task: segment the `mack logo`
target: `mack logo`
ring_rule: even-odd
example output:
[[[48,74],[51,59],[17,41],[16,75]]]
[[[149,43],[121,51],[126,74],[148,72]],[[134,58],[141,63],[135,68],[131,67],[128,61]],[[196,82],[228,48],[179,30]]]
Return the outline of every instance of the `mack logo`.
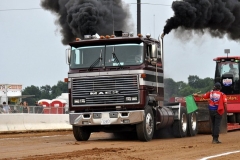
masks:
[[[119,94],[119,91],[115,91],[117,90],[113,91],[97,91],[99,92],[95,91],[90,92],[90,95],[106,95],[115,94]]]

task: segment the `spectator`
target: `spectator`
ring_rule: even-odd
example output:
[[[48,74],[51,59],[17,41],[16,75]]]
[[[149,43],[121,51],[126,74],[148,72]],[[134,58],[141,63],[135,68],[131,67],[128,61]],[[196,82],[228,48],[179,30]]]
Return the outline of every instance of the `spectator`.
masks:
[[[4,113],[10,113],[11,111],[11,110],[10,106],[5,103],[7,102],[3,102],[3,109]]]
[[[4,113],[3,108],[3,107],[0,103],[0,113]]]
[[[215,83],[214,88],[213,90],[202,95],[199,95],[196,93],[192,95],[200,97],[207,99],[209,99],[209,107],[208,105],[211,120],[212,126],[212,135],[213,139],[212,142],[213,144],[217,144],[222,143],[217,139],[219,138],[220,126],[222,118],[223,113],[227,110],[227,98],[225,94],[220,91],[221,89],[221,85],[219,82]]]
[[[35,104],[35,113],[38,113],[38,107],[39,109],[38,105],[39,107],[38,102],[39,101],[36,101]]]
[[[23,113],[23,102],[20,102],[18,110],[18,113]]]
[[[23,104],[23,113],[29,113],[30,111],[30,109],[26,101],[24,101]]]
[[[37,107],[36,108],[36,112],[34,112],[40,114],[43,113],[43,109],[42,102],[39,102],[38,104],[37,100],[35,104]]]

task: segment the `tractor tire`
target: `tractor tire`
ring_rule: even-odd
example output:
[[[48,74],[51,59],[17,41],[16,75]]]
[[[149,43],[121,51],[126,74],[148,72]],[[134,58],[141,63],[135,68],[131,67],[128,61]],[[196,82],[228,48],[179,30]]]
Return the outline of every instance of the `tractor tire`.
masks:
[[[154,117],[152,109],[150,106],[146,106],[145,109],[145,113],[143,122],[140,123],[136,125],[136,130],[138,138],[141,141],[148,141],[152,140],[154,132]]]
[[[240,113],[236,113],[236,123],[240,123]]]
[[[236,114],[234,112],[233,115],[227,116],[228,123],[236,123]]]
[[[188,124],[187,121],[188,121],[187,118],[187,112],[185,107],[180,107],[180,120],[175,120],[173,124],[173,133],[174,137],[179,138],[186,137],[187,135],[187,127],[188,129],[187,124]]]
[[[187,121],[188,125],[187,123],[188,127],[187,132],[187,136],[195,136],[198,132],[198,121],[197,114],[196,112],[192,112],[192,113],[187,114]]]
[[[91,132],[87,129],[83,127],[75,126],[71,127],[73,128],[73,134],[76,140],[79,141],[87,141],[89,139]]]

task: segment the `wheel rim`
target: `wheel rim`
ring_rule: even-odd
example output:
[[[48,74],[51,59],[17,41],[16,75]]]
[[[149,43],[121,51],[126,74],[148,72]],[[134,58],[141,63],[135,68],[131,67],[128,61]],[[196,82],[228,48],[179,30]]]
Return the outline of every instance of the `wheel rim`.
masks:
[[[150,113],[149,112],[146,116],[146,131],[149,136],[152,132],[153,130],[153,119]]]
[[[196,130],[196,124],[197,126],[196,118],[196,114],[192,113],[194,114],[191,114],[191,120],[190,118],[192,130]]]
[[[182,131],[186,132],[187,128],[187,115],[184,113],[183,112],[181,121],[182,127]]]

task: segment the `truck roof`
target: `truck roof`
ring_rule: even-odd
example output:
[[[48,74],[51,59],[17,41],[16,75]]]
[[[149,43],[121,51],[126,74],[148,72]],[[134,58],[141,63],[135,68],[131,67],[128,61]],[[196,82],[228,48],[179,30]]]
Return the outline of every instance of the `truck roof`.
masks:
[[[91,46],[100,45],[104,45],[108,44],[109,45],[120,44],[131,43],[135,43],[139,44],[145,40],[141,37],[114,37],[116,38],[100,39],[101,38],[93,39],[82,40],[71,42],[68,44],[73,47]]]
[[[217,57],[212,60],[215,61],[220,61],[222,59],[235,59],[240,60],[240,56],[229,56],[227,57]]]

